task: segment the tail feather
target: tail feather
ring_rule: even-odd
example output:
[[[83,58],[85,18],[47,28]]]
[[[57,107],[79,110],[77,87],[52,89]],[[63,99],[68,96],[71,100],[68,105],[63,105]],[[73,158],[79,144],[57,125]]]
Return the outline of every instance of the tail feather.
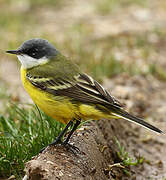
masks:
[[[146,122],[142,119],[134,116],[119,108],[119,109],[117,108],[111,108],[111,110],[114,109],[113,110],[112,114],[119,117],[123,119],[125,119],[129,121],[137,123],[137,124],[142,126],[146,128],[161,134],[162,133],[163,133],[160,129]]]

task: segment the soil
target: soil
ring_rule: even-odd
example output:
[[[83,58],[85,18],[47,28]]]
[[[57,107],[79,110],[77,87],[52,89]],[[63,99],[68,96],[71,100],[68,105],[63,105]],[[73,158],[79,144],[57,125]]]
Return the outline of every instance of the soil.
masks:
[[[146,121],[158,127],[164,131],[162,132],[166,132],[165,120],[166,112],[165,106],[166,100],[166,93],[165,95],[166,86],[165,82],[161,82],[161,81],[149,75],[145,77],[143,76],[135,76],[130,78],[125,74],[122,76],[116,77],[113,81],[107,81],[105,82],[108,88],[108,82],[109,82],[109,88],[113,90],[112,93],[121,99],[121,97],[128,108],[129,112],[136,114],[134,115],[145,117]],[[166,176],[166,143],[165,138],[166,138],[165,134],[159,135],[155,133],[149,131],[143,128],[127,122],[124,124],[128,124],[123,133],[120,127],[118,135],[119,133],[118,139],[121,139],[128,152],[131,152],[133,155],[138,156],[138,154],[144,157],[146,161],[144,162],[143,166],[137,167],[133,167],[131,168],[135,174],[136,179],[164,179]],[[111,87],[116,87],[112,89]]]
[[[61,146],[57,146],[54,148],[47,149],[44,153],[38,155],[26,164],[26,174],[25,179],[53,179],[104,179],[132,179],[141,180],[148,179],[161,180],[166,178],[166,146],[165,135],[159,135],[124,120],[101,120],[97,122],[91,122],[86,124],[76,131],[70,142],[80,149],[80,151],[73,152]],[[56,34],[57,42],[63,41],[65,32],[74,25],[82,22],[93,30],[90,39],[106,39],[111,36],[115,38],[126,33],[129,34],[142,34],[145,32],[150,34],[150,42],[156,46],[158,51],[152,53],[149,60],[159,64],[165,67],[166,63],[165,58],[165,54],[166,43],[161,39],[156,38],[151,31],[154,27],[164,29],[166,25],[165,21],[166,15],[164,7],[165,1],[159,0],[158,1],[152,0],[148,8],[144,8],[133,5],[133,6],[122,8],[115,13],[107,16],[100,16],[96,14],[93,7],[94,1],[72,1],[62,9],[56,11],[49,9],[48,12],[45,8],[38,10],[37,15],[42,21],[40,25],[43,27],[43,31],[53,35]],[[144,117],[146,121],[158,127],[166,133],[166,86],[165,82],[150,75],[143,76],[139,75],[131,76],[125,73],[110,79],[105,79],[103,84],[108,90],[113,95],[123,103],[128,111],[140,117]],[[30,101],[27,95],[22,88],[19,77],[18,66],[9,60],[8,63],[5,58],[2,65],[10,68],[11,72],[8,77],[1,67],[1,76],[5,82],[9,85],[8,92],[15,99],[19,98],[23,102]],[[118,149],[115,143],[115,136],[130,155],[132,157],[137,157],[142,156],[145,158],[144,163],[137,166],[131,166],[127,169],[130,173],[130,177],[125,174],[122,167],[112,167],[108,172],[109,166],[119,162],[117,155]],[[126,62],[134,63],[140,58],[140,68],[145,67],[137,49],[129,50],[124,48],[117,55]],[[52,20],[56,17],[56,21]]]
[[[149,131],[141,127],[124,120],[101,120],[97,122],[91,122],[80,128],[71,139],[71,143],[75,146],[79,148],[79,151],[72,151],[61,146],[49,148],[43,153],[35,157],[25,165],[27,174],[30,179],[36,179],[37,176],[40,179],[98,179],[135,179],[139,180],[146,179],[164,179],[166,176],[166,161],[165,150],[166,148],[165,135],[159,135]],[[166,101],[166,96],[164,92],[166,89],[166,85],[151,76],[147,78],[139,76],[135,76],[129,79],[125,73],[124,75],[117,77],[112,81],[105,81],[105,85],[114,86],[116,83],[116,88],[111,88],[113,93],[116,95],[121,94],[121,98],[125,99],[129,111],[146,117],[147,121],[160,128],[166,132],[165,119],[166,110],[163,108]],[[120,162],[117,153],[119,150],[115,142],[115,136],[129,154],[130,157],[136,157],[143,156],[144,160],[143,164],[126,168],[130,172],[130,176],[126,175],[121,167],[113,167],[108,171],[110,165]]]

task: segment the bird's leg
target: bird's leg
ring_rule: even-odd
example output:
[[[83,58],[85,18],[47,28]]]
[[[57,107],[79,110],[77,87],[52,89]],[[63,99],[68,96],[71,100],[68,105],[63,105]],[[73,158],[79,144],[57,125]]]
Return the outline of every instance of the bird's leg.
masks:
[[[48,145],[54,145],[59,143],[63,143],[62,142],[61,140],[64,135],[67,131],[69,127],[73,125],[73,121],[72,120],[70,121],[69,122],[63,130],[53,142]]]
[[[62,141],[61,140],[64,135],[67,131],[69,127],[73,125],[73,121],[72,120],[70,121],[69,122],[63,130],[53,142],[48,145],[48,146],[55,145],[60,143],[61,145]],[[45,147],[41,149],[40,152],[40,153],[44,151],[46,148],[47,147]],[[74,128],[74,127],[73,126],[73,128]]]
[[[73,127],[69,134],[62,144],[64,145],[68,144],[69,140],[74,132],[77,128],[79,126],[80,122],[79,120],[76,120],[76,122]]]

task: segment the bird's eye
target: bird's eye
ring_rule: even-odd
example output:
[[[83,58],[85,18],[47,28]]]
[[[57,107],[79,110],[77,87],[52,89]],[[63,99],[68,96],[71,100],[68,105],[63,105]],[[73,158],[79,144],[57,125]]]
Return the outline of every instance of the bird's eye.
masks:
[[[36,49],[32,49],[30,50],[29,50],[28,54],[33,57],[35,58],[37,54]]]
[[[28,55],[32,57],[32,58],[39,59],[43,57],[43,53],[44,53],[46,52],[42,51],[38,48],[32,48],[28,49],[29,50],[25,53]]]

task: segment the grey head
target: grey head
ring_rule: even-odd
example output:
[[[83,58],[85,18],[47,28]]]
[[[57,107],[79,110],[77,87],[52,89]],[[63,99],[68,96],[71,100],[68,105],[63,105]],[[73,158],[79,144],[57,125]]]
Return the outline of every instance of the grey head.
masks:
[[[55,56],[58,52],[54,46],[46,40],[45,39],[33,38],[35,39],[31,39],[26,41],[16,50],[10,50],[5,52],[18,55],[26,55],[36,59],[40,59],[44,57],[48,58],[52,56]]]
[[[58,52],[55,47],[46,40],[42,39],[35,38],[35,39],[28,40],[23,43],[17,50],[13,50],[5,51],[8,53],[17,55],[18,59],[21,63],[23,67],[24,68],[26,69],[31,68],[37,66],[41,64],[44,64],[48,62],[52,59],[54,58],[51,58],[55,56],[59,53]]]

